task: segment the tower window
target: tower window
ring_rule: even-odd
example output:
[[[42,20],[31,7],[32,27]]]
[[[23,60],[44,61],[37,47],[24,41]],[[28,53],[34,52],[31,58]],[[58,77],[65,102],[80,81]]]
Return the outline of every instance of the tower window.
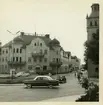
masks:
[[[95,21],[95,26],[97,26],[97,21]]]
[[[92,26],[92,20],[90,23],[90,26]]]

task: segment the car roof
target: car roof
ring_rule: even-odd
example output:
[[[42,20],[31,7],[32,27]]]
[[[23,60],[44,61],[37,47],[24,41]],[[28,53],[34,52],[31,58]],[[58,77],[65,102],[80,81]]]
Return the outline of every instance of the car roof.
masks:
[[[45,76],[47,75],[43,76],[45,75],[42,76],[42,75],[38,76],[35,77],[49,77],[51,76]]]

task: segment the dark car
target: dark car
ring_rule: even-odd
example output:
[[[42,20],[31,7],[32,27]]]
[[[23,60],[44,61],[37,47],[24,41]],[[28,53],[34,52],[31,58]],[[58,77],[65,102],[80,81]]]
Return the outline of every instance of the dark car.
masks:
[[[23,83],[28,87],[32,88],[32,86],[49,86],[47,87],[52,88],[54,86],[59,86],[59,81],[54,79],[49,76],[36,76],[34,79],[30,80],[25,80]]]
[[[58,76],[57,79],[59,82],[60,83],[66,83],[66,77],[64,76]]]

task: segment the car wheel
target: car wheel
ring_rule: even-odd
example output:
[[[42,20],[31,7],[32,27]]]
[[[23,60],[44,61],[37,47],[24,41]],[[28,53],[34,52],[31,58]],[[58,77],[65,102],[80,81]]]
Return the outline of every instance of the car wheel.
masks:
[[[27,84],[28,89],[29,88],[32,88],[32,85],[31,84]]]
[[[52,88],[53,88],[53,85],[50,85],[47,87]]]

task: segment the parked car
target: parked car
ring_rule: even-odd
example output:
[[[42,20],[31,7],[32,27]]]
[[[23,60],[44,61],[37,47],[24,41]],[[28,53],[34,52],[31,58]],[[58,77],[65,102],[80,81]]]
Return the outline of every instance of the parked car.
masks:
[[[18,77],[25,76],[23,77],[28,76],[31,74],[23,72],[18,72],[15,76],[16,77]]]
[[[32,88],[32,86],[49,86],[47,87],[52,88],[54,86],[59,86],[59,81],[54,79],[49,76],[36,76],[35,78],[31,80],[26,80],[22,82],[28,87]]]
[[[58,79],[59,83],[66,83],[66,77],[64,76],[57,76],[57,81]]]

